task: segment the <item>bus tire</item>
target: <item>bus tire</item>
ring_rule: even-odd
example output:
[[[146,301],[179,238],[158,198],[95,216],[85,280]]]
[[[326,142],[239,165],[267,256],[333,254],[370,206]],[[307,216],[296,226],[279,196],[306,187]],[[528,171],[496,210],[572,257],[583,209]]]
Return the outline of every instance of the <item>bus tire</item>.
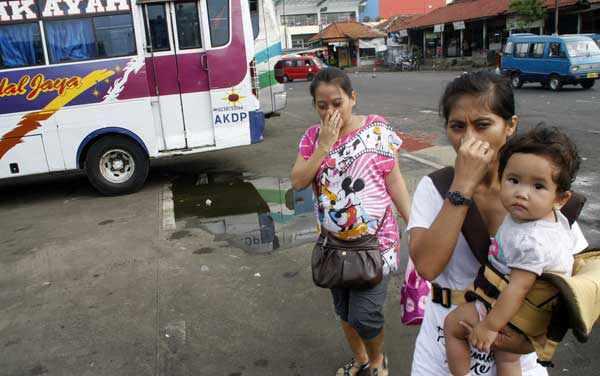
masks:
[[[549,89],[556,92],[561,91],[563,84],[560,79],[560,77],[556,75],[551,75],[548,82]]]
[[[513,72],[511,76],[511,83],[512,87],[516,89],[520,89],[523,85],[523,80],[522,82],[521,76],[519,72]]]
[[[581,85],[583,88],[584,89],[589,89],[593,87],[595,83],[595,80],[593,79],[588,79],[581,81]]]
[[[282,82],[285,83],[289,82],[291,81],[287,75],[284,75],[282,78]]]
[[[101,138],[93,143],[88,150],[85,159],[84,169],[91,184],[97,191],[104,195],[117,195],[133,193],[141,189],[145,182],[149,171],[149,159],[144,149],[136,142],[126,137],[114,135],[110,135]]]

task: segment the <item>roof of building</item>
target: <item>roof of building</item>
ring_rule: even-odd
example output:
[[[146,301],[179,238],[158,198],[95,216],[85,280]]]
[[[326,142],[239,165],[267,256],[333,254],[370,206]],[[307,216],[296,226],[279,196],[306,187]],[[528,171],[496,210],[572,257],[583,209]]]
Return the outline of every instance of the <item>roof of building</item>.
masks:
[[[335,40],[337,41],[351,39],[355,40],[360,39],[366,39],[381,38],[386,36],[386,34],[375,30],[359,22],[353,21],[347,21],[345,22],[340,22],[332,23],[319,33],[313,36],[309,41],[313,41],[326,40],[330,41]]]
[[[505,14],[511,13],[509,9],[510,0],[456,0],[455,2],[443,7],[434,10],[405,24],[405,28],[416,28],[432,26],[438,24],[460,21],[466,21],[493,17]],[[574,6],[580,3],[580,0],[561,0],[560,5],[561,8]],[[555,6],[555,0],[545,0],[547,9],[553,9]]]
[[[378,25],[378,29],[387,32],[398,32],[396,31],[407,29],[407,25],[412,21],[423,16],[420,14],[415,14],[413,15],[399,15],[393,16],[388,19],[384,22]]]

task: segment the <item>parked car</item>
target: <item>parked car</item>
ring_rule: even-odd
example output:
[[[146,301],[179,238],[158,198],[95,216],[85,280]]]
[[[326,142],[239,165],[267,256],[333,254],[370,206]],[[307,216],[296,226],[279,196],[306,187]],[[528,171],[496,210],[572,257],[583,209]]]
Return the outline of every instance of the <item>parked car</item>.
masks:
[[[317,58],[310,56],[285,56],[275,64],[274,71],[275,69],[275,77],[278,82],[288,82],[300,79],[304,79],[311,81],[314,77],[324,66],[322,62]]]
[[[565,85],[580,85],[585,89],[591,88],[600,76],[600,48],[590,37],[582,35],[542,36],[531,34],[513,34],[508,40],[501,59],[501,73],[511,78],[512,87],[521,88],[525,82],[538,82],[554,91],[558,91]]]
[[[581,34],[587,36],[593,39],[600,48],[600,34]]]

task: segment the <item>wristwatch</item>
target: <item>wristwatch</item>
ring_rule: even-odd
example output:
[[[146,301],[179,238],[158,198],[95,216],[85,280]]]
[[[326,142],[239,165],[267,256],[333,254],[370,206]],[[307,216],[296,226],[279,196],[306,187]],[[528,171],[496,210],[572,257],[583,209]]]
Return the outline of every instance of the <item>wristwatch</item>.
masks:
[[[473,200],[470,198],[465,197],[464,195],[457,191],[453,191],[451,192],[447,192],[446,197],[452,205],[457,206],[465,205],[466,206],[470,206],[473,204]]]

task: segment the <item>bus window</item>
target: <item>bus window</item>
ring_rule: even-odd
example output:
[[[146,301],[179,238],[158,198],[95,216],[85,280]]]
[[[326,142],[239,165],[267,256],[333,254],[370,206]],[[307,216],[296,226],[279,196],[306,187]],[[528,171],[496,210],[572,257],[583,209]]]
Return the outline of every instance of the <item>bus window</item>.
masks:
[[[146,6],[145,10],[148,22],[144,24],[146,31],[146,44],[151,47],[151,52],[166,51],[170,50],[167,20],[166,17],[165,4],[150,4]],[[149,26],[150,30],[147,30]]]
[[[198,10],[197,6],[195,2],[186,2],[184,3],[177,3],[175,6],[175,10],[179,48],[181,49],[202,48]]]
[[[98,47],[98,57],[104,57],[123,56],[135,54],[135,47],[133,26],[131,20],[131,16],[127,14],[98,17],[94,17],[94,23]]]
[[[226,45],[229,40],[229,0],[208,0],[207,4],[208,6],[208,14],[210,27],[211,41],[212,48]]]
[[[135,53],[135,44],[133,34],[133,28],[131,15],[126,14],[122,15],[116,15],[53,21],[45,21],[45,27],[50,63],[55,63],[111,57],[131,55]]]
[[[90,17],[85,19],[50,21],[46,21],[45,24],[47,43],[50,63],[58,63],[76,60],[87,60],[96,57],[96,49],[94,43],[94,34],[92,20]]]
[[[258,0],[249,0],[249,7],[251,16],[251,20],[253,31],[253,36],[255,40],[258,36],[260,30],[259,21],[260,23]]]
[[[7,68],[11,68],[44,64],[44,58],[39,23],[26,23],[0,26],[0,69]]]

